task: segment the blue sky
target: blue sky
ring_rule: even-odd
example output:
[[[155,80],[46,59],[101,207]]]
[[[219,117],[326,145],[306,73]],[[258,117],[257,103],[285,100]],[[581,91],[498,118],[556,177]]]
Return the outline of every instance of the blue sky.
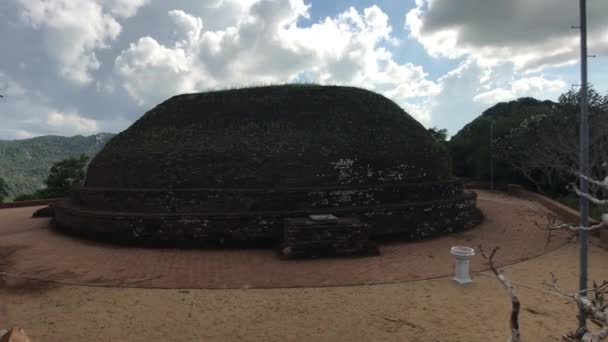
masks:
[[[569,27],[578,24],[577,2],[569,0],[458,0],[205,0],[79,0],[5,0],[0,5],[0,39],[3,43],[3,55],[0,59],[0,93],[5,96],[0,103],[0,139],[16,139],[48,134],[71,135],[121,131],[154,106],[175,94],[224,88],[305,80],[325,84],[355,85],[379,92],[392,99],[427,127],[447,128],[452,135],[492,104],[527,96],[553,100],[579,82],[578,59],[578,32]],[[607,93],[608,50],[608,1],[589,1],[589,52],[599,56],[589,60],[590,82],[602,93]]]

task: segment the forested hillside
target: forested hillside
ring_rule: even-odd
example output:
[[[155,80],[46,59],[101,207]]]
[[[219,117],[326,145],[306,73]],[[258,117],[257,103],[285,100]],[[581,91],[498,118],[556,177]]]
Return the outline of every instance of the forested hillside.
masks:
[[[576,208],[579,199],[572,192],[571,185],[578,181],[575,173],[579,166],[579,113],[580,94],[573,89],[560,96],[557,102],[539,101],[528,97],[506,103],[500,103],[490,108],[456,134],[448,143],[453,160],[454,171],[457,176],[486,181],[490,179],[490,156],[493,155],[495,181],[501,183],[517,183],[546,194]],[[602,95],[590,87],[588,94],[590,152],[589,157],[591,178],[600,180],[605,178],[608,168],[608,94]],[[606,198],[606,193],[592,187],[592,195],[598,198]],[[599,207],[591,206],[592,216],[598,217],[603,211]],[[494,127],[494,140],[490,140],[491,125]]]
[[[481,115],[461,129],[450,141],[449,146],[453,161],[454,172],[456,176],[484,180],[488,180],[490,176],[490,164],[491,126],[492,124],[495,141],[509,134],[511,130],[519,126],[527,119],[533,116],[551,113],[557,104],[551,101],[540,101],[533,98],[520,98],[520,99],[508,102],[501,102],[484,111]],[[513,181],[514,174],[508,164],[496,159],[497,164],[495,177],[499,180],[506,181]]]
[[[50,168],[53,163],[66,158],[83,154],[92,157],[115,135],[108,133],[100,133],[95,135],[67,137],[57,136],[44,136],[21,140],[0,140],[0,178],[4,179],[8,185],[9,199],[19,194],[31,193],[44,186],[43,181],[47,176]]]

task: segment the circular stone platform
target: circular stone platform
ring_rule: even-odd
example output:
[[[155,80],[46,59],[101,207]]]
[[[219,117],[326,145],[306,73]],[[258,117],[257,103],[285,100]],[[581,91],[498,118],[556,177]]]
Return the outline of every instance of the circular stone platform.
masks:
[[[285,85],[210,92],[175,96],[152,109],[127,129],[114,137],[90,163],[85,184],[55,206],[55,224],[66,231],[116,242],[165,241],[213,241],[236,240],[248,242],[281,240],[288,219],[300,219],[311,214],[333,214],[344,219],[362,221],[367,235],[399,235],[412,240],[464,230],[478,224],[480,216],[475,206],[475,194],[463,190],[462,182],[451,177],[451,162],[445,147],[437,143],[423,126],[391,100],[379,94],[359,88],[335,86]]]
[[[499,266],[524,260],[543,254],[566,243],[568,234],[557,234],[547,247],[545,233],[534,225],[545,223],[548,209],[537,203],[499,193],[478,190],[478,204],[486,219],[479,227],[463,232],[419,242],[393,242],[380,245],[381,256],[375,257],[281,261],[272,249],[243,249],[185,250],[124,247],[95,243],[66,236],[49,229],[49,219],[33,219],[29,217],[37,208],[0,209],[0,273],[5,275],[83,285],[152,288],[266,288],[327,286],[373,284],[411,281],[452,275],[454,258],[450,254],[450,247],[456,245],[476,246],[481,245],[489,249],[497,245],[502,246],[497,261]],[[486,269],[481,258],[477,255],[471,261],[472,271]]]

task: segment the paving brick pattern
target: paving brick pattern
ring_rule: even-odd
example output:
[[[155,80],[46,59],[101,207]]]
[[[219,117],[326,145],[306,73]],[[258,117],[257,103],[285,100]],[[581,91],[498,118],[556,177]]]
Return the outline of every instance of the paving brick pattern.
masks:
[[[418,242],[381,242],[380,247],[381,255],[376,257],[299,260],[280,260],[275,249],[178,249],[144,248],[105,245],[66,236],[49,229],[49,220],[44,218],[32,219],[31,214],[40,207],[0,209],[0,274],[84,285],[151,288],[267,288],[354,285],[401,282],[447,276],[453,274],[453,258],[449,252],[451,246],[458,245],[476,246],[480,244],[489,249],[497,245],[502,247],[497,257],[498,265],[514,263],[538,256],[565,244],[567,240],[567,234],[555,235],[547,246],[545,233],[535,225],[544,224],[550,211],[538,203],[500,193],[478,190],[478,205],[486,218],[481,225],[465,232]],[[480,256],[475,256],[470,263],[473,271],[486,269]]]

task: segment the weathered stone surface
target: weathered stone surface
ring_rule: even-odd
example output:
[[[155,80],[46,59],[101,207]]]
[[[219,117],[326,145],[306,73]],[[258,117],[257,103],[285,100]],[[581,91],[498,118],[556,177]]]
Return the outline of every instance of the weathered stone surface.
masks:
[[[120,241],[141,240],[172,241],[281,240],[285,219],[330,212],[342,217],[356,219],[369,226],[369,234],[373,237],[395,234],[414,239],[462,230],[479,223],[480,215],[475,206],[475,194],[463,190],[462,183],[450,177],[449,159],[443,147],[435,143],[425,129],[393,102],[375,93],[349,87],[297,86],[277,86],[176,96],[151,110],[128,129],[112,139],[90,165],[85,186],[74,190],[70,197],[56,204],[54,222],[59,228],[80,234],[101,236]]]
[[[189,212],[185,213],[165,212],[151,213],[116,211],[103,211],[87,208],[72,206],[67,202],[57,204],[55,212],[55,221],[61,228],[79,234],[106,235],[110,238],[133,240],[217,240],[224,238],[239,240],[277,240],[282,236],[283,219],[291,217],[297,217],[314,213],[326,213],[327,209],[309,209],[282,211],[216,212]],[[461,231],[478,223],[481,217],[475,206],[476,195],[470,191],[449,198],[430,201],[386,203],[376,205],[348,207],[333,207],[332,212],[338,215],[358,218],[371,226],[371,233],[374,237],[396,234],[409,239],[419,239],[447,233]]]
[[[274,86],[180,95],[169,99],[147,113],[126,130],[113,138],[91,162],[86,181],[88,187],[143,189],[239,188],[310,187],[345,185],[367,185],[448,179],[451,174],[450,161],[444,148],[435,143],[424,127],[393,102],[378,94],[358,88],[327,86]]]
[[[49,217],[53,217],[54,215],[54,210],[52,205],[51,205],[44,207],[35,211],[32,215],[33,218]]]
[[[241,188],[155,189],[132,189],[83,187],[74,191],[71,197],[74,206],[109,211],[151,213],[163,212],[172,213],[183,213],[204,212],[208,213],[301,210],[358,207],[407,202],[423,202],[454,198],[462,194],[463,190],[462,182],[456,180],[410,183],[397,183],[372,186],[353,185],[347,186],[336,185],[331,187],[245,189]]]
[[[308,217],[303,217],[299,218],[285,219],[284,233],[280,246],[281,255],[285,258],[289,258],[312,257],[330,255],[378,255],[378,248],[370,241],[371,236],[369,226],[357,219],[349,218],[337,218],[334,220],[329,220],[315,221]]]

